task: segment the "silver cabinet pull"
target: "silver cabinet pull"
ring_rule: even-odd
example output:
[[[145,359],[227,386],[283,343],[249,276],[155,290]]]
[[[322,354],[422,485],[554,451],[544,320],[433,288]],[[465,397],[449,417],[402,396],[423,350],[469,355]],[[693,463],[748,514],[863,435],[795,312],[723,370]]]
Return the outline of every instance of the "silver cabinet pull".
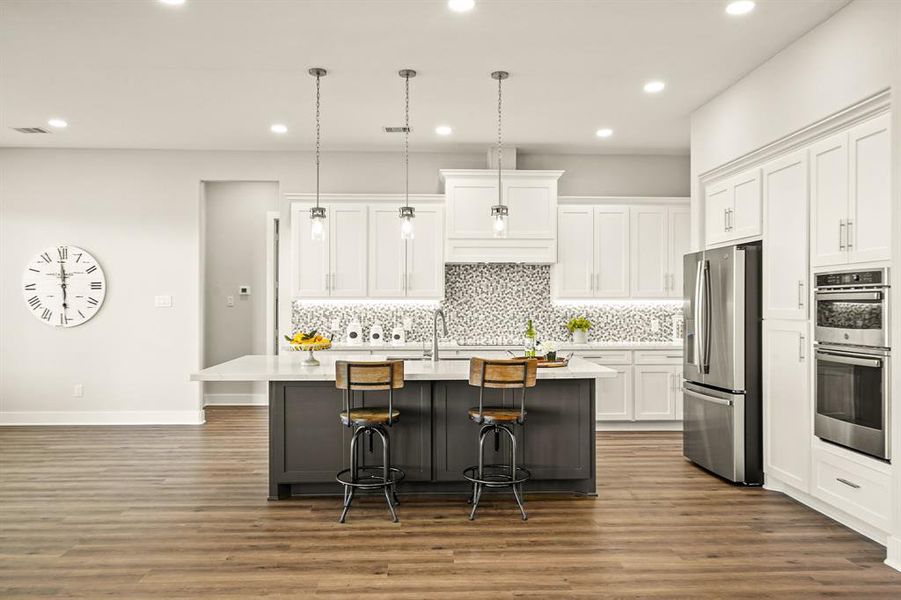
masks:
[[[849,251],[853,246],[852,238],[853,240],[853,230],[854,222],[849,219],[846,225],[846,245]]]
[[[806,336],[802,334],[799,337],[799,362],[803,362],[806,357],[805,349],[806,341]]]
[[[725,209],[724,210],[724,231],[729,231],[729,209],[727,208]]]
[[[836,478],[837,481],[850,487],[856,489],[860,489],[860,485],[854,483],[843,478],[839,477]]]
[[[600,291],[600,274],[598,273],[594,275],[595,283],[594,289],[597,291]]]
[[[798,308],[804,308],[805,304],[805,295],[804,293],[805,285],[804,281],[798,281]]]
[[[846,223],[844,219],[840,219],[839,228],[839,250],[845,250],[845,244],[844,240]]]
[[[734,230],[734,209],[728,209],[729,221],[729,229],[730,231]]]
[[[336,274],[332,272],[331,277],[331,290],[335,290],[337,286],[336,283]]]
[[[325,272],[324,283],[325,290],[329,290],[330,288],[330,274]]]

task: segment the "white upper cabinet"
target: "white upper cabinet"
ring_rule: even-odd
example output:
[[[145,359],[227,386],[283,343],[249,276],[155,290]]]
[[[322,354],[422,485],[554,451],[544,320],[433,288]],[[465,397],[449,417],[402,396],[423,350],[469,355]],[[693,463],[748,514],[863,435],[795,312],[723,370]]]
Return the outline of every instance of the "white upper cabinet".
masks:
[[[776,160],[764,166],[762,175],[766,226],[765,231],[763,280],[764,300],[763,313],[765,319],[808,319],[808,178],[807,151],[801,150]]]
[[[367,256],[368,248],[367,205],[343,205],[334,204],[329,207],[328,221],[329,225],[329,235],[328,240],[329,248],[330,282],[329,293],[330,297],[341,297],[348,298],[367,296]]]
[[[708,185],[705,190],[705,243],[708,247],[761,236],[762,210],[760,173],[759,169],[753,169]]]
[[[594,249],[595,228],[594,221],[594,206],[561,206],[558,210],[558,262],[554,267],[555,296],[566,298],[590,298],[595,296],[594,287],[595,278]]]
[[[498,203],[498,179],[496,170],[442,170],[440,174],[445,184],[446,214],[446,226],[445,261],[451,263],[490,262],[553,263],[557,261],[557,182],[563,171],[503,171],[501,183],[503,192],[502,198],[509,211],[507,236],[503,238],[494,238],[490,207]]]
[[[810,149],[811,214],[811,261],[814,267],[891,259],[891,170],[890,115],[884,114],[814,144]]]
[[[808,492],[810,481],[810,461],[813,409],[809,381],[810,360],[809,355],[809,341],[806,321],[766,321],[763,330],[763,407],[764,429],[764,471],[768,479],[774,477],[804,492]]]
[[[682,297],[682,260],[690,245],[690,218],[688,206],[639,205],[631,207],[623,205],[579,205],[562,205],[558,209],[558,260],[552,270],[552,296],[557,299],[604,298],[605,299]]]
[[[633,207],[631,215],[631,251],[632,255],[631,268],[632,295],[641,298],[653,298],[669,296],[668,285],[669,265],[667,237],[667,211],[658,207]]]
[[[369,291],[369,297],[398,298],[405,296],[406,256],[406,242],[400,237],[400,221],[397,207],[392,205],[372,206],[370,210]]]
[[[416,210],[414,238],[406,242],[406,274],[404,281],[407,297],[422,299],[443,299],[445,287],[444,244],[444,212],[441,206],[417,206]],[[396,223],[395,230],[399,229]],[[398,238],[400,233],[396,231]]]
[[[849,133],[849,162],[850,188],[848,226],[849,262],[858,262],[891,259],[891,127],[889,114],[884,114],[851,129]]]
[[[295,203],[292,207],[292,218],[291,222],[292,230],[294,293],[296,297],[317,298],[328,297],[330,278],[328,244],[328,232],[326,228],[323,240],[311,240],[311,230],[310,209],[314,205]]]

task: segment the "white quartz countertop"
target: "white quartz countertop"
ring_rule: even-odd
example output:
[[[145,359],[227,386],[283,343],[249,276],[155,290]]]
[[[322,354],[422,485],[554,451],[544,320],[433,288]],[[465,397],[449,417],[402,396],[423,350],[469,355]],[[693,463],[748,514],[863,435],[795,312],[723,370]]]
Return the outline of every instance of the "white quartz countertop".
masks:
[[[317,355],[322,365],[313,367],[301,365],[307,353],[291,353],[277,356],[261,355],[247,355],[202,370],[191,375],[191,381],[335,381],[335,360],[340,358],[336,355]],[[451,360],[434,362],[427,360],[405,360],[404,379],[412,381],[445,380],[467,380],[469,373],[469,360]],[[572,358],[565,368],[538,368],[538,379],[586,379],[616,377],[617,371],[579,358]],[[361,355],[356,357],[346,353],[341,353],[340,360],[378,361],[386,359],[388,355]]]
[[[629,350],[682,350],[683,346],[682,340],[663,342],[593,342],[582,344],[578,344],[570,342],[559,342],[559,351]],[[353,350],[382,352],[389,354],[393,351],[401,350],[405,351],[416,350],[421,351],[425,348],[431,348],[431,343],[413,342],[397,345],[388,343],[379,345],[374,345],[367,342],[360,344],[351,344],[335,341],[330,349],[334,351],[348,352]],[[459,350],[468,351],[521,350],[523,346],[514,344],[478,344],[447,342],[439,342],[439,349],[448,351]]]

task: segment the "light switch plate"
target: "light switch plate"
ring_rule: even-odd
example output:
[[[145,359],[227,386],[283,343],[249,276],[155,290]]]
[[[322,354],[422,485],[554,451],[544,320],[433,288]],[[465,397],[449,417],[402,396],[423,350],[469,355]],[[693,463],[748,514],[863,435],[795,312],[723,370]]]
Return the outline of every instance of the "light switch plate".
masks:
[[[651,328],[651,332],[655,332],[653,333],[659,332],[660,328],[660,320],[656,318],[652,318],[650,322]]]
[[[74,397],[79,398],[83,397],[83,385],[81,384],[75,384],[74,386],[73,395]]]
[[[160,308],[165,308],[172,307],[172,296],[168,295],[159,295],[154,297],[154,306]]]
[[[330,327],[332,332],[337,332],[341,329],[340,319],[336,318],[331,319],[331,323]]]
[[[235,305],[235,300],[234,296],[227,296],[226,301],[226,305],[229,307],[234,307]]]
[[[406,331],[411,331],[412,329],[413,324],[412,319],[411,317],[405,317],[403,320],[403,326]]]

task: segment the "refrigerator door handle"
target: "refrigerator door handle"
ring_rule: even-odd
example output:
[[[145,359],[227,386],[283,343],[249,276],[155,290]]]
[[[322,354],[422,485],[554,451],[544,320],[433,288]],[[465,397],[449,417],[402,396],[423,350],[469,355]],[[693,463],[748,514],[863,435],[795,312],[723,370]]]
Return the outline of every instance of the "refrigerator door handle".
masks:
[[[710,363],[709,359],[710,349],[710,279],[709,264],[706,259],[701,263],[700,274],[700,279],[701,283],[699,296],[700,300],[701,326],[701,334],[700,338],[702,345],[700,354],[699,367],[702,373],[708,373]]]
[[[693,299],[694,313],[693,317],[695,326],[694,337],[695,343],[694,352],[691,353],[692,360],[688,363],[702,370],[702,331],[703,325],[701,317],[701,288],[702,280],[703,258],[696,263],[696,272]]]
[[[711,396],[705,395],[686,389],[682,392],[687,396],[705,401],[706,402],[727,406],[733,406],[734,402],[731,400],[718,398]]]

